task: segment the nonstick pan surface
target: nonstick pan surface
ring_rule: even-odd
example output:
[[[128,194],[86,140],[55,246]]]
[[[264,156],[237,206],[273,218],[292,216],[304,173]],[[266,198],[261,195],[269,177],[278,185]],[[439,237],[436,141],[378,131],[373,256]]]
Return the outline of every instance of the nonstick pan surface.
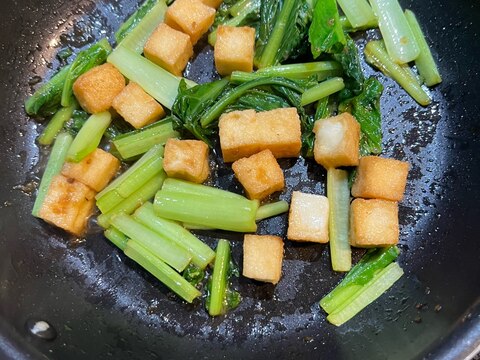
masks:
[[[431,93],[435,102],[428,108],[419,107],[394,83],[367,67],[367,72],[379,77],[386,89],[382,102],[383,115],[384,155],[410,161],[412,165],[405,198],[400,207],[401,239],[399,260],[406,274],[389,292],[344,326],[337,328],[327,323],[317,301],[342,279],[331,270],[328,246],[286,243],[283,278],[276,287],[241,278],[237,284],[244,298],[239,308],[220,318],[210,319],[200,304],[186,305],[170,294],[165,287],[137,266],[103,238],[98,228],[84,240],[73,239],[30,215],[36,185],[46,158],[34,141],[44,125],[25,116],[22,104],[40,80],[48,78],[59,65],[56,53],[66,45],[78,50],[103,37],[109,36],[134,9],[135,0],[5,0],[0,3],[0,70],[1,84],[0,157],[1,161],[0,204],[0,358],[97,359],[114,357],[123,359],[284,358],[358,359],[465,358],[480,344],[480,260],[478,228],[480,219],[479,120],[480,76],[480,3],[476,1],[402,1],[403,6],[416,12],[438,59],[444,82]],[[279,197],[289,200],[292,189],[324,193],[325,172],[311,160],[282,160],[289,190]],[[214,76],[211,47],[200,43],[188,74],[195,81],[205,81]],[[212,158],[217,164],[212,183],[233,191],[242,191],[230,168]],[[198,233],[212,246],[219,237],[232,238],[235,261],[241,265],[241,239],[226,233]],[[285,216],[262,222],[258,233],[286,235]],[[27,328],[40,319],[52,325],[46,339],[33,335]],[[370,32],[358,39],[360,46],[377,34]],[[354,251],[354,261],[362,255],[362,251]]]

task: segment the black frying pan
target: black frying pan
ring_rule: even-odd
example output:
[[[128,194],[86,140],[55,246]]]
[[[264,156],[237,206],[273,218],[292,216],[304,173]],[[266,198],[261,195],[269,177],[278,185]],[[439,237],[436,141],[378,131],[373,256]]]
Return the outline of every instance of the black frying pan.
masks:
[[[434,103],[430,108],[420,108],[391,81],[380,76],[387,89],[382,104],[384,112],[385,155],[410,161],[412,165],[406,197],[401,206],[401,264],[407,273],[388,293],[344,326],[337,328],[327,323],[317,301],[340,280],[341,276],[331,272],[327,246],[287,244],[282,280],[276,287],[241,279],[238,285],[245,299],[238,309],[220,318],[209,318],[200,304],[186,305],[173,296],[160,284],[124,256],[97,233],[82,241],[76,241],[31,216],[33,182],[37,180],[43,159],[34,140],[42,127],[24,114],[22,103],[40,77],[46,79],[59,64],[54,54],[66,44],[78,49],[113,31],[131,11],[136,0],[3,0],[0,4],[1,53],[0,57],[1,95],[0,148],[2,172],[0,193],[0,357],[16,358],[90,359],[116,357],[128,359],[171,358],[341,358],[350,359],[464,358],[480,344],[480,298],[479,205],[480,200],[479,139],[480,3],[476,1],[433,0],[401,2],[416,12],[438,56],[443,82],[433,93]],[[325,172],[313,162],[301,160],[282,161],[290,188],[324,190]],[[204,45],[200,45],[189,75],[196,81],[206,80],[212,74],[211,51]],[[217,185],[240,191],[229,168],[222,167],[214,174]],[[47,320],[56,331],[47,334],[48,341],[32,334],[27,327],[37,320]],[[285,217],[262,223],[259,233],[285,234]],[[233,238],[235,259],[240,263],[241,242]],[[211,234],[201,234],[202,238],[214,245]],[[362,251],[355,251],[355,261]],[[281,197],[289,199],[290,191]]]

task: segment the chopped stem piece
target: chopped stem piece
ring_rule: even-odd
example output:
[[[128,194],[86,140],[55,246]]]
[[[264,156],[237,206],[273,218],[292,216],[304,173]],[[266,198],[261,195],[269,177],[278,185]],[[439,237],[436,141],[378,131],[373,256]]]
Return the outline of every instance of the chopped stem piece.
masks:
[[[173,124],[171,118],[167,118],[153,124],[138,130],[135,130],[128,133],[117,136],[113,142],[114,145],[120,155],[126,160],[133,158],[146,152],[151,149],[154,145],[161,144],[165,144],[168,139],[177,137],[180,135],[173,128]]]
[[[385,48],[383,41],[369,41],[365,48],[365,56],[368,63],[376,67],[385,75],[390,77],[406,90],[419,104],[426,106],[430,104],[431,100],[427,93],[422,88],[419,82],[412,76],[411,72],[405,70],[405,68],[392,61]]]
[[[82,127],[73,141],[67,155],[67,160],[73,162],[79,162],[97,148],[105,131],[111,123],[111,113],[107,111],[97,114],[91,115]]]
[[[337,0],[337,1],[349,22],[353,28],[363,28],[367,26],[377,26],[378,22],[370,6],[366,0]]]
[[[97,220],[99,225],[107,229],[110,225],[110,221],[113,216],[120,213],[129,214],[133,213],[137,208],[147,201],[154,197],[155,193],[161,188],[166,175],[163,171],[151,179],[143,186],[127,198],[123,200],[110,210],[98,216]]]
[[[167,108],[171,109],[177,95],[180,78],[173,75],[127,47],[120,45],[108,57],[107,61],[115,66],[125,77],[141,86],[145,91]],[[191,81],[186,80],[189,86],[197,85]]]
[[[288,211],[289,207],[289,203],[283,200],[282,200],[276,202],[260,206],[257,211],[256,216],[256,221],[260,221],[270,217],[273,217],[279,215]]]
[[[373,278],[375,274],[386,267],[398,257],[399,251],[397,247],[394,246],[387,248],[370,249],[362,258],[351,270],[343,280],[329,293],[320,301],[320,305],[327,313],[331,313],[341,306],[346,301],[350,299],[361,287],[369,282]]]
[[[329,202],[330,209],[329,214],[329,224],[330,248],[332,267],[334,271],[341,271],[345,272],[350,270],[351,266],[351,250],[349,242],[349,223],[350,201],[350,190],[348,184],[348,175],[347,171],[334,169],[327,170],[327,195]]]
[[[313,87],[308,89],[302,94],[301,105],[304,106],[310,104],[335,93],[343,89],[344,89],[345,85],[343,79],[339,77],[335,77],[324,81]]]
[[[414,13],[410,10],[406,10],[405,15],[415,37],[420,49],[420,54],[415,60],[415,64],[420,75],[422,77],[425,84],[430,87],[439,84],[442,80],[439,71],[431,52],[430,48],[427,43],[424,35]]]
[[[153,254],[138,242],[133,240],[129,240],[125,249],[125,254],[162,282],[165,285],[182,298],[190,303],[202,294],[199,291],[178,273]]]
[[[110,240],[113,244],[123,251],[125,248],[129,239],[127,236],[120,231],[114,227],[112,226],[105,230],[104,234],[106,238]]]
[[[208,307],[209,314],[212,316],[217,316],[223,314],[225,310],[225,300],[228,278],[228,271],[230,260],[230,245],[227,240],[221,239],[218,243],[216,251],[216,255],[212,278],[211,289]]]
[[[175,243],[189,252],[192,257],[192,263],[201,269],[204,269],[212,261],[215,256],[215,252],[208,246],[176,222],[158,217],[155,213],[151,203],[147,202],[135,212],[134,217],[135,219],[161,236]]]
[[[405,64],[414,60],[420,55],[420,50],[416,40],[407,20],[399,3],[398,0],[370,0],[374,13],[378,16],[379,27],[383,37],[387,51],[394,63],[401,64]]]
[[[180,272],[184,270],[191,260],[191,254],[186,250],[175,243],[161,236],[144,225],[135,220],[130,216],[123,214],[112,216],[111,223],[112,225],[131,239],[139,243],[164,262]]]
[[[65,161],[66,156],[73,140],[72,136],[67,133],[60,133],[57,137],[52,148],[50,155],[41,180],[32,212],[32,216],[39,217],[39,212],[45,199],[53,177],[60,172]]]
[[[353,317],[367,306],[374,301],[390,288],[404,273],[401,267],[396,263],[392,263],[382,270],[369,282],[365,285],[354,295],[352,299],[342,305],[333,312],[327,316],[327,320],[338,327]]]
[[[49,122],[38,139],[39,144],[46,146],[47,145],[51,145],[55,139],[57,135],[62,129],[64,125],[71,117],[77,105],[73,105],[68,107],[59,109]]]

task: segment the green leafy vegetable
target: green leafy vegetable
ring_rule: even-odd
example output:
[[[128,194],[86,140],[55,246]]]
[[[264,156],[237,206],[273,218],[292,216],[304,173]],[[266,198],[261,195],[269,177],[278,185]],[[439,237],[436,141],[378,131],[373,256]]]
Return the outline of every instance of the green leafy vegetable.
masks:
[[[371,281],[364,285],[348,299],[328,315],[327,320],[334,325],[339,326],[349,320],[388,290],[398,280],[403,276],[403,271],[397,263],[391,263],[376,274],[374,276]]]
[[[54,114],[60,106],[65,80],[70,70],[71,65],[67,65],[51,78],[48,82],[44,84],[31,96],[25,101],[25,109],[28,115],[33,116],[48,116]]]
[[[380,100],[383,90],[383,86],[375,77],[371,77],[364,83],[363,90],[359,95],[340,104],[339,109],[342,112],[350,112],[360,124],[361,128],[360,151],[362,156],[370,154],[379,154],[382,149],[382,136],[381,121]]]
[[[228,106],[226,110],[228,112],[236,110],[240,111],[249,109],[253,109],[258,112],[271,110],[279,108],[289,107],[290,106],[289,102],[280,96],[265,91],[259,90],[251,90],[244,95],[236,102]]]
[[[32,215],[39,218],[39,213],[44,201],[51,183],[54,176],[60,173],[66,158],[69,149],[73,140],[72,136],[67,133],[60,133],[57,137],[55,141],[42,177],[39,187],[37,196],[32,211]]]
[[[159,0],[143,17],[136,25],[130,28],[119,45],[126,48],[135,53],[139,54],[139,55],[143,53],[144,46],[146,42],[158,25],[163,22],[165,14],[167,10],[167,5],[164,0]]]
[[[209,138],[215,131],[210,128],[203,128],[199,122],[199,119],[206,110],[211,107],[228,84],[227,78],[220,80],[196,86],[188,90],[187,84],[182,79],[178,89],[178,95],[172,107],[172,113],[176,122],[176,130],[186,129],[196,137],[204,141],[208,144],[211,144]]]
[[[340,92],[339,97],[340,101],[356,96],[362,91],[363,85],[365,79],[361,65],[358,50],[356,44],[350,36],[346,35],[346,43],[341,52],[333,54],[333,56],[342,66],[344,73],[344,78],[345,88]]]
[[[115,39],[118,45],[140,22],[151,9],[157,4],[159,0],[146,0],[120,27],[115,34]]]
[[[71,106],[74,100],[73,97],[73,83],[83,74],[94,67],[103,64],[106,60],[112,49],[107,39],[103,39],[98,42],[87,49],[79,53],[69,69],[64,82],[61,101],[62,106],[66,107]]]
[[[255,54],[255,65],[259,68],[265,68],[273,65],[277,65],[289,58],[295,57],[302,53],[301,49],[305,42],[312,13],[312,11],[307,1],[303,0],[285,0],[281,1],[273,0],[265,0],[261,2],[260,11],[260,24]]]
[[[205,280],[205,274],[206,276],[205,270],[201,269],[192,263],[184,270],[183,275],[183,277],[192,285],[196,287],[198,285],[203,282],[204,278]]]
[[[210,278],[209,285],[209,292],[206,303],[207,310],[211,316],[218,316],[223,314],[228,310],[237,307],[241,300],[240,294],[230,288],[229,281],[231,275],[231,257],[230,244],[227,240],[221,239],[218,243],[216,251],[216,255],[212,277]]]
[[[315,59],[323,53],[337,53],[341,52],[346,42],[345,36],[340,21],[337,5],[335,0],[317,0],[313,14],[313,18],[309,30],[309,39],[311,46],[311,51]]]
[[[394,62],[390,57],[387,52],[383,41],[369,41],[365,47],[365,56],[368,63],[380,70],[383,74],[392,78],[409,93],[411,97],[415,99],[421,105],[426,106],[431,103],[431,99],[425,91],[416,77],[412,75],[412,72],[408,65],[400,65]]]
[[[341,305],[345,301],[349,298],[364,285],[371,281],[376,273],[387,266],[397,258],[399,254],[398,248],[394,246],[394,247],[374,249],[370,249],[354,267],[349,272],[339,285],[322,299],[320,303],[321,307],[328,313],[332,312]]]
[[[217,29],[219,25],[232,26],[247,26],[252,27],[258,30],[258,25],[261,0],[245,0],[235,1],[229,0],[222,3],[217,11],[212,30],[208,37],[208,41],[213,47],[216,41]]]
[[[38,142],[42,145],[51,145],[57,135],[62,129],[67,121],[69,121],[72,116],[74,110],[77,105],[74,105],[69,107],[58,110],[49,122],[47,126],[42,133],[38,138]]]

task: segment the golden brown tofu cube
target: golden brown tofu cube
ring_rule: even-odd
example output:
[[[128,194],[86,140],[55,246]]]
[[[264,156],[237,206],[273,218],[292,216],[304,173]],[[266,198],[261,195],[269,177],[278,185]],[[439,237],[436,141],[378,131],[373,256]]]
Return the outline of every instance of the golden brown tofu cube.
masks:
[[[171,27],[180,31],[181,31],[190,36],[192,44],[195,45],[202,35],[206,33],[212,24],[213,24],[216,12],[214,8],[206,5],[199,0],[176,0],[168,9],[165,15],[165,23]]]
[[[217,36],[214,48],[214,59],[216,68],[218,73],[223,76],[230,75],[233,71],[240,70],[238,71],[253,72],[253,65],[255,38],[255,29],[248,27],[236,27],[220,25],[217,29]]]
[[[317,121],[314,126],[315,139],[314,150],[314,157],[317,162],[327,169],[345,166],[357,166],[359,159],[360,126],[353,116],[348,113],[343,113],[340,115]]]
[[[223,0],[201,0],[202,3],[213,8],[217,9],[223,2]]]
[[[232,164],[232,168],[237,178],[244,188],[248,198],[260,200],[277,191],[281,191],[285,185],[283,172],[271,151],[267,149],[251,156],[248,158],[243,158],[236,161]]]
[[[145,57],[175,75],[180,77],[190,58],[193,54],[193,47],[189,36],[178,30],[172,28],[164,23],[161,23],[152,34],[146,43],[144,49],[144,53]]]
[[[39,213],[39,217],[46,221],[75,235],[80,236],[85,232],[88,218],[92,215],[95,202],[95,192],[87,186],[78,181],[59,175],[58,175],[53,178],[46,196]]]
[[[243,254],[243,276],[260,281],[275,284],[279,282],[281,275],[284,248],[283,239],[277,236],[263,235],[244,235]]]
[[[182,179],[197,183],[202,183],[208,178],[209,172],[209,166],[208,159],[209,149],[207,144],[201,141],[195,140],[186,140],[172,139],[172,138],[167,141],[165,146],[163,166],[168,176]]]
[[[394,201],[398,201],[403,200],[409,168],[409,163],[393,159],[382,158],[377,156],[367,156],[360,159],[356,178],[352,187],[352,195],[355,197],[384,199]]]
[[[305,241],[321,243],[327,243],[329,240],[328,223],[329,219],[329,202],[327,197],[320,195],[303,193],[295,190],[292,195],[289,214],[287,237],[289,240],[300,241]]]
[[[236,111],[224,114],[220,117],[219,124],[219,130],[220,140],[223,157],[225,162],[232,162],[244,157],[247,157],[266,149],[270,150],[276,158],[298,157],[301,149],[301,137],[300,120],[296,108],[282,108],[269,111],[257,113],[253,110]]]
[[[88,186],[97,192],[103,190],[120,168],[120,162],[116,157],[101,149],[97,148],[80,162],[76,163],[70,162],[66,162],[63,167],[61,173],[68,178],[74,179]]]
[[[350,226],[350,245],[357,247],[380,247],[394,245],[398,243],[399,237],[398,204],[395,202],[383,200],[371,199],[367,200],[363,199],[356,199],[351,203]]]
[[[84,110],[92,114],[108,111],[112,106],[113,101],[118,94],[122,91],[125,86],[125,79],[123,76],[112,64],[107,63],[93,68],[82,75],[76,80],[73,86],[73,91],[78,101]]]
[[[131,81],[120,93],[114,100],[112,105],[113,107],[123,119],[138,129],[157,121],[165,116],[165,112],[162,106],[152,97],[148,94],[137,84]]]

